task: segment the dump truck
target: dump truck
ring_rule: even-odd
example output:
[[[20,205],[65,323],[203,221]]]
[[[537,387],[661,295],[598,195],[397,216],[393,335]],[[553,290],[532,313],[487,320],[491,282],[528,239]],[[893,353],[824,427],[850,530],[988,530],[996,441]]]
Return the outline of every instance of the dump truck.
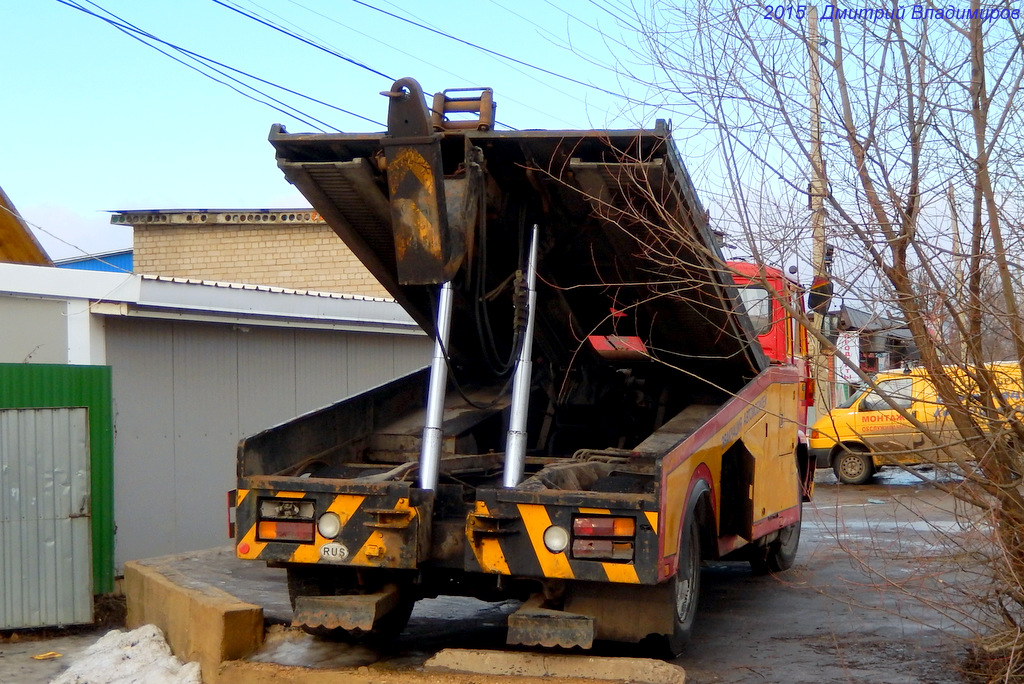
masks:
[[[286,569],[296,624],[312,631],[357,638],[386,637],[402,630],[416,600],[443,594],[522,603],[508,618],[508,644],[591,648],[595,640],[657,641],[680,653],[694,624],[703,559],[737,559],[765,572],[783,571],[793,563],[800,535],[802,502],[810,497],[814,470],[803,436],[809,389],[804,331],[797,322],[802,290],[776,269],[726,261],[666,123],[638,130],[496,130],[491,90],[438,92],[429,104],[415,79],[400,79],[389,92],[386,133],[293,134],[276,124],[270,134],[279,167],[388,291],[433,339],[433,358],[423,369],[241,440],[233,508],[237,556]]]

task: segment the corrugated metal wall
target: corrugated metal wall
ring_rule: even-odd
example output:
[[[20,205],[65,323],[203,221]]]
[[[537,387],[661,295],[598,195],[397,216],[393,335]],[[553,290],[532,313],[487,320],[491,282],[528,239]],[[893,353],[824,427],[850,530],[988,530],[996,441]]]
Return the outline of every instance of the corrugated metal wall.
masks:
[[[75,366],[17,363],[13,364],[0,364],[0,409],[27,408],[87,407],[89,422],[92,555],[93,589],[98,594],[113,592],[114,587],[113,442],[114,437],[111,390],[111,369],[106,366]]]
[[[94,271],[131,273],[133,269],[133,254],[130,250],[126,252],[99,255],[72,260],[63,260],[54,264],[57,268]]]
[[[116,560],[119,568],[124,561],[228,544],[225,493],[235,487],[235,456],[238,439],[428,364],[431,346],[427,337],[271,328],[135,319],[107,319],[107,360],[114,368],[113,381],[116,412],[115,479],[115,515],[118,525]]]
[[[88,412],[86,408],[0,409],[0,629],[92,623],[93,594],[90,520],[89,443]]]

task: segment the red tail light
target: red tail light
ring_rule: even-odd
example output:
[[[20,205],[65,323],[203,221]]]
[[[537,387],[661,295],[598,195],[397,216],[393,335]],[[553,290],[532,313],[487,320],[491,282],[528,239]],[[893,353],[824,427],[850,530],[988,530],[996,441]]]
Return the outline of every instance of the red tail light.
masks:
[[[815,382],[809,379],[802,382],[804,397],[804,402],[806,406],[813,406],[815,394]]]
[[[573,537],[571,552],[572,558],[605,561],[629,561],[633,560],[635,545],[636,521],[633,517],[588,516],[575,518],[573,522]]]
[[[235,516],[237,504],[237,490],[231,490],[227,492],[227,507],[228,529],[228,536],[230,539],[234,539],[236,532],[236,527]]]
[[[311,543],[314,539],[314,524],[310,522],[260,521],[257,528],[257,538],[261,541],[282,541]]]
[[[578,536],[611,537],[633,537],[635,533],[635,519],[627,517],[580,517],[573,520],[573,535]]]
[[[633,542],[621,542],[605,539],[576,539],[572,546],[572,557],[580,559],[628,561],[633,559],[634,546]]]

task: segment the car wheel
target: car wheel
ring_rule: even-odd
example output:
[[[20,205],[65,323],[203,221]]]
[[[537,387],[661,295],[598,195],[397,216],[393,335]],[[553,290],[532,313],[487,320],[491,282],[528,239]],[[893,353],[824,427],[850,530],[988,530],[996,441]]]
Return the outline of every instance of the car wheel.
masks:
[[[838,480],[843,483],[859,485],[867,483],[873,476],[875,471],[873,461],[870,454],[865,448],[852,445],[844,445],[833,459],[833,470]]]

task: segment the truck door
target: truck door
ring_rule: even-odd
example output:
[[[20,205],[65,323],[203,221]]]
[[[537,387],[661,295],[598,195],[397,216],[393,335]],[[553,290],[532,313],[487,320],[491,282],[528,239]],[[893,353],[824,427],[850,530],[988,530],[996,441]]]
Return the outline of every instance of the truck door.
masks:
[[[907,452],[923,447],[924,435],[905,419],[876,391],[870,391],[861,399],[855,419],[855,432],[861,435],[865,443],[874,451],[882,455],[883,462],[918,462],[920,459]],[[915,411],[915,377],[908,376],[881,380],[878,384],[879,390],[889,396],[892,402],[911,413],[918,419],[923,419],[919,411]]]

